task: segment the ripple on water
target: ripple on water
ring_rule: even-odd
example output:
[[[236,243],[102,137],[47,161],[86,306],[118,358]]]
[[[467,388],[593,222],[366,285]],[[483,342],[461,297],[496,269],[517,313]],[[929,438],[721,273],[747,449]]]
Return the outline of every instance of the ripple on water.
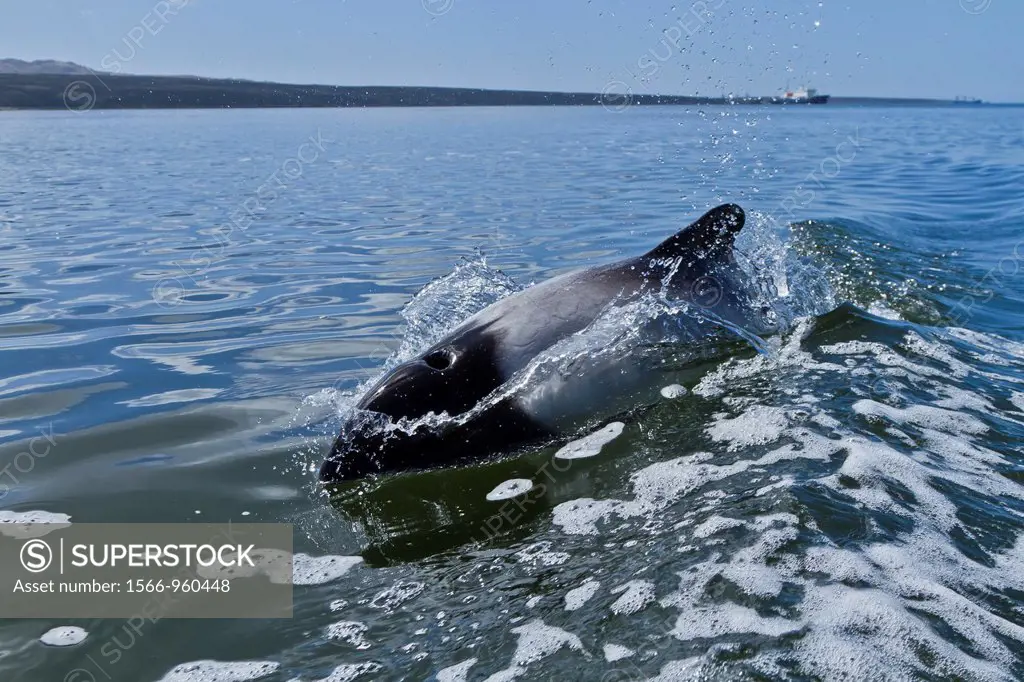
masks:
[[[37,509],[61,523],[132,518],[161,521],[225,520],[250,510],[261,519],[296,523],[296,557],[264,557],[259,570],[276,580],[295,579],[296,613],[292,621],[165,622],[158,656],[124,656],[117,669],[126,679],[215,682],[387,679],[646,679],[911,679],[1016,680],[1022,678],[1024,535],[1020,442],[1024,441],[1024,345],[999,337],[1020,335],[1021,285],[1011,255],[1021,232],[1020,123],[1006,110],[817,109],[810,111],[652,107],[611,118],[597,108],[106,112],[101,116],[7,112],[0,119],[0,367],[0,467],[12,462],[41,431],[55,436],[49,453],[0,482],[0,533],[24,527]],[[458,469],[384,477],[336,508],[312,492],[315,468],[338,428],[338,389],[366,385],[380,368],[404,361],[488,303],[559,272],[645,251],[711,202],[734,199],[749,209],[738,265],[755,265],[777,292],[770,313],[783,322],[822,312],[815,307],[849,299],[876,316],[849,309],[797,325],[797,331],[691,377],[665,377],[691,388],[631,417],[611,448],[597,437],[576,451],[592,458],[550,466],[548,449]],[[855,158],[788,230],[774,221],[816,159],[833,158],[838,143],[866,129]],[[335,141],[241,231],[227,222],[304,140],[319,133]],[[0,658],[0,679],[34,671],[42,679],[61,679],[69,667],[60,652],[36,641],[48,627],[26,622],[5,625],[19,642]],[[530,479],[545,492],[487,501],[495,482]],[[506,514],[500,537],[481,532],[496,514]],[[107,639],[92,625],[84,647]],[[583,353],[604,348],[584,333]],[[943,314],[971,329],[940,327]],[[609,315],[611,333],[629,324]]]

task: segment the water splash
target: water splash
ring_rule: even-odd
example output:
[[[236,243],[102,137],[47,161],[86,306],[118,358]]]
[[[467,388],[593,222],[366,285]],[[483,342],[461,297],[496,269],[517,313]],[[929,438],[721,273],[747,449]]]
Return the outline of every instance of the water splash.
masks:
[[[584,329],[546,349],[470,410],[458,415],[431,412],[422,417],[392,421],[373,414],[353,414],[358,397],[396,365],[408,361],[482,309],[524,288],[482,259],[460,261],[450,273],[426,285],[401,311],[406,324],[399,348],[383,364],[380,371],[354,391],[340,396],[338,410],[361,428],[371,421],[379,431],[410,434],[423,428],[436,429],[468,423],[503,400],[544,392],[546,385],[562,386],[582,375],[606,376],[611,383],[619,380],[618,402],[613,400],[590,416],[581,415],[573,427],[588,427],[604,418],[625,412],[643,391],[628,380],[614,377],[625,364],[656,377],[657,388],[682,379],[679,373],[706,361],[727,357],[745,344],[764,356],[773,352],[773,345],[762,336],[786,331],[803,317],[824,312],[834,305],[834,296],[822,271],[795,255],[783,234],[765,217],[755,213],[737,248],[737,267],[716,274],[715,286],[736,298],[746,317],[742,323],[724,318],[708,308],[672,297],[668,284],[680,263],[670,269],[661,288],[629,301],[613,301]]]

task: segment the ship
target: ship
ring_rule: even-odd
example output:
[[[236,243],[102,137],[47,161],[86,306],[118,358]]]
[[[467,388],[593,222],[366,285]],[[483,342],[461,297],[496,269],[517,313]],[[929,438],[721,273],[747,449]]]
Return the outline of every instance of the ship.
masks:
[[[813,88],[806,88],[802,87],[795,90],[788,90],[780,96],[772,97],[769,101],[774,104],[824,104],[829,101],[830,95],[826,95],[818,94],[817,90]]]

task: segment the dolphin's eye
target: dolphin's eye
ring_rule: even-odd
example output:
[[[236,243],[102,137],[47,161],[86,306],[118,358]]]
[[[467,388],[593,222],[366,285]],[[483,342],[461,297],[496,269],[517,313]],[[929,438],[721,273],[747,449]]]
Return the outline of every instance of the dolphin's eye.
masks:
[[[424,357],[425,363],[431,368],[435,370],[442,371],[448,369],[453,363],[455,359],[455,355],[451,350],[445,349],[440,349],[431,353]]]

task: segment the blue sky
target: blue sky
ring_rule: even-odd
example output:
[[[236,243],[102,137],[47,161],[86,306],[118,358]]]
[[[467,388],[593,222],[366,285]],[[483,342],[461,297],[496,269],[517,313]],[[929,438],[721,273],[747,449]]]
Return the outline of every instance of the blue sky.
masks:
[[[191,0],[4,0],[0,13],[0,57],[56,58],[127,73],[205,75],[313,83],[438,85],[561,90],[656,92],[680,94],[773,94],[787,86],[807,84],[834,95],[950,97],[964,95],[995,101],[1024,101],[1024,3],[1019,0],[698,0],[662,1],[643,0]]]

